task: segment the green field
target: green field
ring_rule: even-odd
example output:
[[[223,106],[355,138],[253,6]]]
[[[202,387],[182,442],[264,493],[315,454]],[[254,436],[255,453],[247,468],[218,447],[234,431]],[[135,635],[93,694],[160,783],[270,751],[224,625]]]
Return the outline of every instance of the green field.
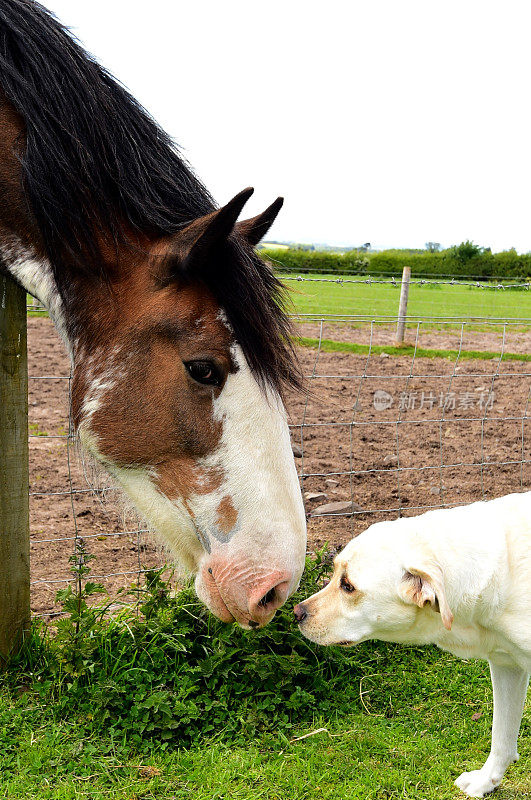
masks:
[[[333,352],[352,353],[364,355],[379,355],[383,353],[398,356],[412,356],[430,358],[446,358],[455,362],[458,358],[462,360],[495,360],[512,361],[531,362],[531,354],[514,353],[507,351],[502,354],[498,351],[482,350],[483,351],[462,349],[458,350],[452,349],[445,349],[425,348],[411,344],[398,346],[382,345],[369,345],[346,342],[340,342],[324,338],[316,338],[299,336],[296,340],[298,344],[304,347],[319,349],[324,352]]]
[[[226,741],[222,734],[188,747],[152,739],[139,749],[114,732],[110,718],[107,730],[94,729],[88,712],[64,714],[55,709],[53,697],[25,685],[20,691],[0,694],[1,797],[19,800],[156,800],[237,800],[318,800],[322,799],[377,800],[406,797],[415,800],[444,800],[462,796],[452,783],[461,771],[480,767],[489,751],[491,692],[487,664],[459,661],[432,648],[418,649],[366,644],[357,649],[351,683],[337,688],[337,711],[286,731],[272,732]],[[531,718],[527,709],[519,746],[521,761],[510,769],[497,798],[531,797],[531,781],[526,763],[531,752]]]
[[[480,320],[484,318],[508,320],[512,319],[527,320],[531,323],[531,291],[522,289],[481,288],[464,286],[457,283],[453,285],[427,283],[423,285],[410,285],[408,315],[414,318],[419,317],[428,322],[435,319]],[[395,285],[359,282],[355,283],[337,283],[337,276],[308,276],[299,282],[295,276],[281,276],[289,289],[295,310],[299,314],[328,315],[397,316],[401,284]],[[329,278],[332,282],[311,281],[306,278]],[[354,277],[346,280],[361,280]]]
[[[480,767],[488,752],[491,705],[487,668],[457,661],[433,651],[403,651],[365,646],[359,658],[370,671],[365,682],[355,676],[355,688],[362,691],[367,710],[358,702],[348,714],[341,706],[337,718],[316,718],[313,726],[294,728],[292,737],[252,737],[246,742],[226,743],[221,736],[195,747],[162,749],[157,743],[139,753],[108,733],[94,733],[86,722],[75,714],[69,719],[55,719],[53,707],[38,702],[4,697],[0,707],[1,731],[1,797],[16,800],[191,800],[382,800],[404,798],[415,800],[441,800],[464,797],[452,784],[461,771]],[[510,768],[497,798],[501,800],[531,797],[531,782],[527,765],[531,739],[530,720],[528,711],[520,741],[520,762]],[[386,699],[376,704],[370,698],[376,683]],[[322,728],[327,729],[299,741],[293,739]],[[375,665],[375,651],[381,658]],[[483,715],[475,722],[474,713]]]

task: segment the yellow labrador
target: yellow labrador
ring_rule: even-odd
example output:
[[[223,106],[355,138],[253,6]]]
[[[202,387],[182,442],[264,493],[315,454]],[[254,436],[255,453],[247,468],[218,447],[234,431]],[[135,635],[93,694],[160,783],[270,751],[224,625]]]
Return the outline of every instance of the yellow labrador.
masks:
[[[339,644],[347,646],[373,639],[418,645],[432,643],[462,658],[480,658],[489,660],[494,696],[494,709],[491,751],[482,769],[463,773],[454,783],[469,796],[481,798],[499,785],[508,765],[518,759],[517,741],[531,666],[531,491],[451,509],[433,510],[417,517],[374,524],[346,546],[336,558],[333,576],[326,587],[294,608],[294,614],[302,633],[314,642],[325,645]]]

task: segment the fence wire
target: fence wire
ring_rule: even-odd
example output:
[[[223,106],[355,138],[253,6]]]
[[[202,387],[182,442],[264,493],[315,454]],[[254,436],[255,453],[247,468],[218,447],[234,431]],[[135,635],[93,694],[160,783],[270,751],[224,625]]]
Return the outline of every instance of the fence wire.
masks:
[[[410,285],[415,285],[428,287],[451,286],[462,288],[474,288],[488,290],[508,290],[512,289],[529,290],[531,286],[530,282],[510,283],[504,283],[500,282],[492,283],[477,281],[463,281],[452,278],[447,280],[423,278],[409,280]],[[326,277],[303,275],[283,275],[281,280],[286,281],[332,283],[340,285],[352,284],[361,285],[387,285],[396,288],[401,285],[401,280],[394,277],[386,278],[373,277],[369,276],[361,278],[349,278],[345,276],[333,277]]]
[[[429,509],[459,505],[530,488],[531,314],[503,319],[473,314],[448,318],[408,315],[405,349],[395,348],[396,315],[390,311],[371,318],[365,309],[352,309],[344,296],[338,298],[341,313],[307,312],[293,316],[309,392],[290,396],[287,401],[292,441],[307,512],[310,551],[326,543],[337,549],[373,522],[421,513]],[[61,612],[54,599],[57,590],[72,581],[68,560],[82,539],[87,550],[95,556],[91,577],[103,582],[111,596],[141,579],[146,569],[163,565],[167,558],[143,521],[119,501],[120,493],[107,477],[78,455],[69,409],[69,362],[49,320],[39,319],[33,306],[29,322],[32,605],[34,612],[48,619]],[[455,290],[455,283],[445,281],[442,297]],[[334,281],[335,291],[340,295],[344,287]],[[377,291],[382,281],[372,281],[371,288]],[[511,290],[490,287],[506,296]]]
[[[413,278],[409,281],[410,293],[408,308],[409,316],[434,323],[439,320],[479,320],[518,321],[523,323],[531,318],[531,282],[490,282]],[[354,315],[366,318],[389,316],[389,309],[394,309],[397,303],[402,279],[366,276],[360,277],[349,277],[333,275],[299,274],[280,276],[286,286],[293,290],[299,311],[313,315],[330,316]]]

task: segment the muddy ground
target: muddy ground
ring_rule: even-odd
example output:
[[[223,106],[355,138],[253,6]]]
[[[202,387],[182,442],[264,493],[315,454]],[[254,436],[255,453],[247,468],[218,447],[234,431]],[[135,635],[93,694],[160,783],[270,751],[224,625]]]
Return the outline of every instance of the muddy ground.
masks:
[[[327,498],[307,501],[310,551],[326,542],[337,548],[374,521],[404,514],[417,514],[430,507],[462,503],[530,488],[531,435],[528,402],[531,385],[531,364],[513,361],[436,359],[355,355],[300,348],[300,354],[310,389],[309,397],[293,396],[287,398],[293,441],[304,453],[295,460],[303,477],[304,492],[325,493]],[[68,436],[68,360],[50,321],[34,316],[28,320],[30,391],[30,424],[32,607],[37,614],[55,614],[55,593],[69,581],[69,561],[77,534],[95,556],[91,569],[112,594],[136,580],[141,569],[162,564],[166,558],[155,537],[144,530],[133,512],[125,510],[109,480],[84,463]],[[467,330],[463,349],[500,351],[503,339],[501,327],[479,333]],[[422,331],[419,346],[459,350],[461,330]],[[368,343],[370,329],[325,324],[322,338]],[[531,334],[513,329],[506,333],[506,352],[531,352]],[[327,502],[354,500],[355,514],[313,516],[315,508]],[[373,344],[391,344],[394,328],[384,325],[373,331]],[[318,336],[320,326],[306,322],[301,333],[306,336]]]

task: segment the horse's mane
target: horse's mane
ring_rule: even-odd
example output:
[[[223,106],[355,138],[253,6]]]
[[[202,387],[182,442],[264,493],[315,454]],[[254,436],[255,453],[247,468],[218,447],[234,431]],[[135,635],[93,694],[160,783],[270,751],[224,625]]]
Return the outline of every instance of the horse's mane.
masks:
[[[26,145],[20,155],[23,187],[59,286],[66,262],[71,268],[109,278],[99,245],[103,238],[125,243],[134,231],[153,236],[172,235],[186,223],[213,210],[213,199],[180,155],[174,143],[142,107],[106,70],[94,61],[50,12],[33,0],[0,0],[0,86],[9,101],[24,120]],[[281,306],[282,287],[259,258],[235,246],[229,293],[210,286],[222,304],[251,366],[258,376],[278,386],[293,382],[293,363],[287,339],[289,325]]]
[[[3,0],[0,4],[0,81],[7,98],[24,119],[26,140],[22,163],[24,187],[51,260],[64,258],[66,248],[86,266],[88,257],[95,255],[96,213],[99,226],[113,234],[120,234],[118,219],[148,234],[161,235],[174,233],[182,223],[213,210],[213,203],[208,193],[178,154],[171,140],[127,91],[83,50],[73,37],[46,9],[32,0]],[[92,269],[101,268],[101,259],[93,260]]]

